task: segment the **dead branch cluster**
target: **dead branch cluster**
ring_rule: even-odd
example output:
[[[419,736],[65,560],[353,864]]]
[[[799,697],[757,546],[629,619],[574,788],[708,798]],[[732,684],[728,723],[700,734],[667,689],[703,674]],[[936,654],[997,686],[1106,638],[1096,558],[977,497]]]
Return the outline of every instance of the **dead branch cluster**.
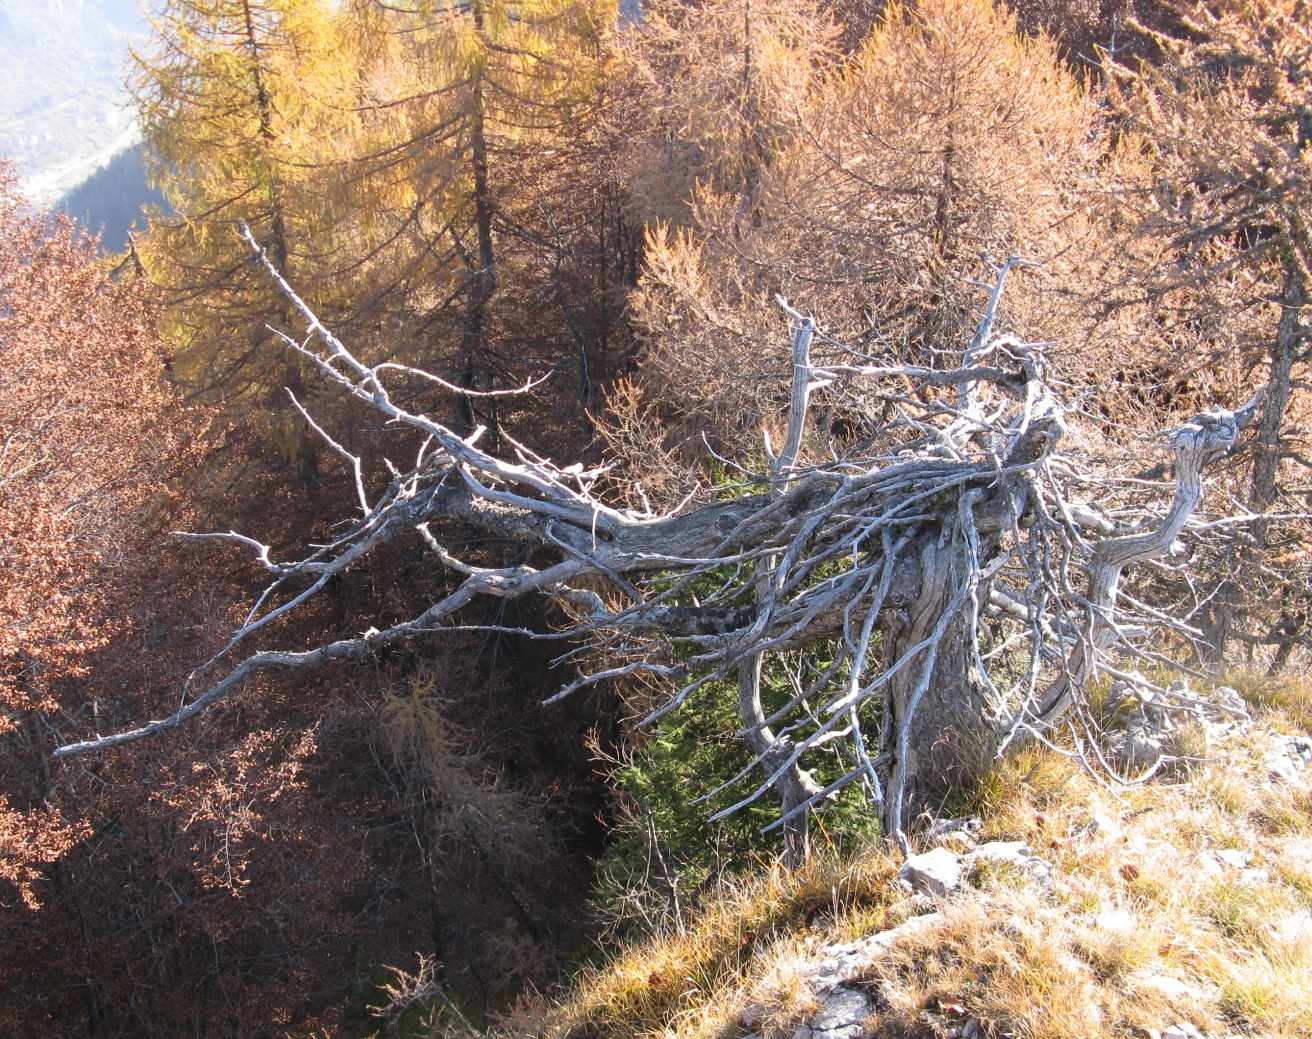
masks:
[[[61,747],[64,756],[124,743],[181,725],[264,669],[303,669],[368,655],[389,645],[462,627],[460,611],[478,597],[546,596],[562,605],[571,621],[556,631],[516,631],[525,637],[600,642],[615,665],[586,671],[551,698],[631,673],[656,676],[671,692],[647,720],[662,718],[722,679],[737,681],[742,730],[755,759],[715,795],[747,783],[744,793],[711,817],[723,817],[776,790],[783,802],[776,826],[795,836],[805,815],[850,783],[860,783],[899,842],[918,800],[965,755],[950,737],[975,740],[991,757],[1017,741],[1048,740],[1059,722],[1073,726],[1075,753],[1102,764],[1085,707],[1088,690],[1104,675],[1152,689],[1142,672],[1164,662],[1161,633],[1188,641],[1201,636],[1192,619],[1204,598],[1168,613],[1119,591],[1122,571],[1135,562],[1169,568],[1181,534],[1198,525],[1204,466],[1229,450],[1258,405],[1206,413],[1164,434],[1174,458],[1174,490],[1168,508],[1114,516],[1097,504],[1112,486],[1099,460],[1068,446],[1066,413],[1045,377],[1045,346],[998,332],[1004,285],[1023,262],[1013,257],[995,268],[982,318],[954,370],[890,366],[824,335],[808,317],[778,300],[792,327],[792,389],[783,444],[765,443],[768,472],[751,474],[717,501],[667,512],[611,505],[595,490],[605,469],[559,465],[510,440],[514,458],[496,457],[480,448],[480,429],[462,437],[437,420],[396,404],[388,385],[399,365],[365,365],[321,323],[247,234],[250,244],[306,322],[306,339],[281,338],[327,381],[423,439],[408,469],[392,466],[385,489],[371,496],[363,463],[303,410],[304,418],[354,472],[358,513],[344,533],[293,562],[275,560],[270,547],[234,531],[190,536],[233,541],[248,548],[272,579],[223,649],[190,677],[187,701],[176,713],[138,728]],[[461,579],[454,589],[412,619],[302,651],[259,650],[237,658],[273,621],[305,603],[377,546],[400,536],[414,536],[432,558]],[[889,408],[886,449],[856,455],[808,442],[807,415],[816,397],[856,379],[876,388]],[[485,568],[458,557],[444,544],[440,523],[458,522],[533,550],[533,562]],[[782,703],[763,703],[760,674],[766,656],[825,646],[796,671],[794,694]],[[842,762],[839,777],[821,787],[809,769],[826,752]]]

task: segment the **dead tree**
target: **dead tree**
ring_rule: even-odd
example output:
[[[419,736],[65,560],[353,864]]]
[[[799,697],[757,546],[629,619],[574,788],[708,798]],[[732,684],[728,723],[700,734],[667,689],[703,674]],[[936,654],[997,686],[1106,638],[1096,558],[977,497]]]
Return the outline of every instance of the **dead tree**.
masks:
[[[495,457],[479,447],[480,429],[466,436],[395,403],[388,381],[422,377],[457,394],[471,391],[391,362],[366,366],[320,322],[261,253],[265,265],[308,324],[306,340],[281,339],[344,391],[424,438],[413,464],[371,497],[362,463],[301,409],[306,421],[353,471],[359,515],[345,533],[296,562],[276,561],[267,546],[233,531],[189,536],[234,541],[248,547],[273,579],[224,649],[191,676],[188,702],[173,714],[135,729],[60,747],[60,757],[110,747],[182,725],[262,670],[312,668],[460,626],[460,610],[479,597],[547,596],[575,620],[561,631],[519,633],[539,638],[589,638],[612,653],[612,665],[581,674],[547,703],[590,684],[640,672],[663,679],[671,693],[648,722],[678,709],[716,681],[735,678],[751,766],[715,793],[748,783],[745,793],[710,818],[718,819],[776,791],[782,803],[778,821],[796,852],[808,813],[854,781],[863,785],[887,832],[905,847],[907,822],[943,788],[971,779],[1009,745],[1049,737],[1063,720],[1073,728],[1067,751],[1097,761],[1084,696],[1099,675],[1153,687],[1133,666],[1165,663],[1160,634],[1197,640],[1193,606],[1162,611],[1119,591],[1126,566],[1164,559],[1196,517],[1206,465],[1229,450],[1258,405],[1206,413],[1164,435],[1174,458],[1174,493],[1167,505],[1108,513],[1086,502],[1114,484],[1096,454],[1069,444],[1066,415],[1045,377],[1045,347],[995,333],[1003,288],[1016,258],[998,268],[976,333],[951,371],[886,364],[825,337],[813,322],[780,302],[792,322],[792,388],[785,441],[744,495],[659,514],[610,505],[597,490],[604,469],[559,466],[510,440],[514,459]],[[237,657],[270,622],[305,603],[381,543],[408,536],[461,579],[456,588],[409,621],[303,651],[261,650]],[[804,462],[812,397],[838,393],[890,415],[880,450]],[[536,551],[535,563],[483,568],[455,556],[441,541],[437,521],[458,523]],[[767,656],[824,646],[826,663],[806,673],[787,703],[763,704],[760,672]],[[821,788],[810,771],[823,754],[839,754],[841,776]]]

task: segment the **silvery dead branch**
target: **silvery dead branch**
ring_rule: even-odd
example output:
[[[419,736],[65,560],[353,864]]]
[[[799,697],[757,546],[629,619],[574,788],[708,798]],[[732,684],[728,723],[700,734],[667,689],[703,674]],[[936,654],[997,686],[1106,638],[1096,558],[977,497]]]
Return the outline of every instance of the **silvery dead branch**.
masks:
[[[1187,579],[1186,539],[1204,537],[1224,524],[1201,515],[1207,467],[1232,449],[1261,399],[1202,414],[1141,446],[1140,472],[1167,454],[1166,482],[1138,478],[1075,424],[1048,375],[1044,343],[1025,342],[1005,331],[1005,288],[1023,279],[1023,259],[988,265],[974,338],[939,350],[958,364],[940,369],[902,365],[835,341],[804,313],[804,301],[777,300],[780,360],[791,362],[785,436],[778,446],[765,437],[763,470],[667,513],[619,507],[605,500],[605,467],[554,462],[501,435],[509,450],[495,455],[480,446],[484,429],[461,435],[427,413],[407,410],[392,392],[396,380],[419,378],[457,395],[474,392],[398,363],[365,364],[318,319],[246,230],[248,245],[304,321],[303,339],[277,329],[282,345],[310,362],[323,379],[422,439],[408,467],[393,465],[379,494],[364,465],[296,400],[301,416],[354,473],[355,509],[342,533],[298,560],[278,561],[269,546],[234,531],[186,535],[246,545],[271,580],[221,651],[194,671],[177,712],[134,729],[62,746],[63,757],[134,741],[184,724],[260,671],[315,668],[466,626],[460,610],[477,597],[546,596],[568,620],[551,630],[511,629],[516,635],[588,647],[609,665],[580,670],[546,705],[586,686],[642,674],[669,691],[647,722],[678,710],[716,681],[736,681],[740,729],[754,760],[705,798],[713,822],[768,796],[777,799],[776,828],[794,852],[804,845],[807,820],[848,784],[860,784],[888,834],[905,848],[908,829],[941,791],[981,774],[1001,753],[1066,731],[1062,749],[1115,782],[1141,781],[1103,751],[1089,693],[1112,680],[1155,695],[1187,700],[1187,688],[1159,689],[1146,675],[1167,662],[1162,640],[1199,641],[1198,613],[1206,604]],[[380,545],[404,538],[454,576],[453,589],[413,618],[304,650],[248,649],[271,623],[319,595],[330,581]],[[842,446],[812,421],[825,397],[835,406],[890,416],[876,438]],[[494,536],[528,561],[488,567],[459,557],[443,543],[453,524]],[[792,696],[774,703],[762,695],[762,668],[771,657],[788,658]],[[839,777],[822,786],[812,774],[822,755],[833,756]]]

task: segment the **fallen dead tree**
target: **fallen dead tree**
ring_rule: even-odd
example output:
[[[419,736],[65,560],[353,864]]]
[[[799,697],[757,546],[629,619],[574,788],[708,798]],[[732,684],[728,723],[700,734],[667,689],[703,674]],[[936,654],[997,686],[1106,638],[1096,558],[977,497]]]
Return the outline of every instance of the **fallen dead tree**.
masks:
[[[320,322],[247,236],[248,241],[308,325],[304,343],[278,333],[331,383],[424,438],[413,464],[371,498],[362,462],[301,408],[304,418],[353,471],[359,514],[345,533],[296,562],[275,561],[268,546],[235,532],[187,536],[238,542],[270,573],[271,582],[222,651],[193,674],[181,709],[139,728],[60,747],[60,757],[116,746],[182,725],[262,670],[314,668],[461,626],[459,612],[478,597],[548,596],[577,621],[563,631],[518,633],[539,638],[587,638],[612,654],[613,665],[584,673],[551,700],[591,684],[641,672],[664,680],[671,692],[648,722],[676,710],[714,682],[732,677],[753,765],[715,793],[749,782],[749,790],[711,818],[720,818],[776,790],[782,804],[778,822],[796,849],[808,813],[854,781],[863,785],[889,833],[905,847],[907,822],[933,794],[970,778],[1016,741],[1043,740],[1062,721],[1073,725],[1075,753],[1102,765],[1083,703],[1100,675],[1151,687],[1133,662],[1162,663],[1161,634],[1195,640],[1194,603],[1160,610],[1119,592],[1125,567],[1167,556],[1202,501],[1204,466],[1230,450],[1258,405],[1206,413],[1164,435],[1175,462],[1169,506],[1113,517],[1085,503],[1107,487],[1096,460],[1063,451],[1067,416],[1047,380],[1044,347],[995,333],[1003,290],[1016,258],[998,267],[977,332],[950,371],[889,364],[823,337],[812,321],[781,303],[793,323],[791,395],[785,440],[743,495],[660,514],[610,505],[596,489],[605,470],[559,465],[515,444],[513,461],[481,450],[479,429],[466,436],[395,402],[388,382],[420,377],[458,394],[466,390],[396,364],[365,365]],[[406,535],[462,579],[453,591],[408,621],[302,651],[239,652],[273,621],[302,605],[378,545]],[[880,450],[809,461],[804,449],[814,397],[854,387],[889,414]],[[459,559],[441,542],[436,522],[457,522],[534,551],[534,563],[487,568]],[[801,672],[787,703],[763,703],[761,669],[768,656],[824,645],[824,664]],[[839,754],[841,776],[822,787],[809,770],[824,753]]]

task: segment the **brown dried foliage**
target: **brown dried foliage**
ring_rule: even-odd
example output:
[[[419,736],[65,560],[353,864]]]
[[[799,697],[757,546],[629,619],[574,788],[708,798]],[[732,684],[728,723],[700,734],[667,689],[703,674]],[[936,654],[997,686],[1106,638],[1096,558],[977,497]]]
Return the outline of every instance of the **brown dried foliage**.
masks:
[[[1113,328],[1092,329],[1086,313],[1087,271],[1110,246],[1106,228],[1084,202],[1110,146],[1093,101],[1061,63],[1053,40],[1019,35],[1015,17],[983,0],[938,0],[909,7],[889,6],[865,42],[846,61],[812,75],[794,109],[789,139],[774,138],[758,184],[700,182],[688,201],[693,218],[685,228],[655,227],[649,236],[646,273],[632,304],[649,352],[644,378],[657,396],[696,416],[695,422],[721,436],[754,435],[780,401],[784,352],[762,357],[762,343],[780,343],[784,325],[770,298],[778,292],[815,314],[822,328],[843,340],[921,364],[970,337],[982,294],[970,277],[988,276],[980,258],[1020,254],[1041,264],[1006,317],[1015,333],[1035,339],[1062,335],[1053,352],[1071,375],[1088,370],[1105,357]]]
[[[261,1036],[340,1022],[360,956],[367,963],[402,956],[423,945],[422,890],[406,884],[403,845],[376,824],[388,811],[367,740],[368,696],[345,697],[353,678],[335,687],[257,685],[224,712],[215,729],[93,762],[56,766],[48,755],[58,742],[168,710],[189,668],[218,648],[232,622],[231,607],[244,591],[227,556],[178,545],[163,535],[168,526],[207,526],[217,515],[232,518],[267,465],[237,431],[206,437],[207,415],[183,408],[165,381],[152,300],[129,269],[115,274],[75,226],[27,211],[5,172],[0,189],[0,786],[0,1035],[188,1035],[203,1021],[209,1035]],[[311,520],[290,502],[264,502],[264,530]],[[326,621],[308,617],[301,638]]]
[[[5,711],[0,727],[15,726],[24,713],[49,706],[48,676],[78,677],[85,673],[78,662],[87,652],[103,646],[110,636],[98,579],[120,567],[144,515],[160,507],[164,478],[188,436],[170,417],[177,401],[163,380],[163,359],[152,333],[153,312],[133,277],[114,278],[72,222],[25,215],[10,172],[0,169],[0,428],[0,564],[6,577],[0,583],[0,691]]]
[[[1164,383],[1169,396],[1234,393],[1236,388],[1265,378],[1268,388],[1250,467],[1233,474],[1235,494],[1254,512],[1298,512],[1307,500],[1309,462],[1303,444],[1310,415],[1306,395],[1309,295],[1312,290],[1312,183],[1307,175],[1312,138],[1312,11],[1302,0],[1264,0],[1260,3],[1164,3],[1176,29],[1170,34],[1139,25],[1157,49],[1158,61],[1108,64],[1109,98],[1136,161],[1128,178],[1119,168],[1108,173],[1112,220],[1126,231],[1126,248],[1116,262],[1121,271],[1107,297],[1108,308],[1139,308],[1164,341],[1194,347],[1176,352]],[[1231,636],[1254,646],[1277,645],[1277,667],[1308,634],[1306,524],[1258,521],[1240,534],[1217,569],[1227,573],[1207,622],[1218,657]]]

